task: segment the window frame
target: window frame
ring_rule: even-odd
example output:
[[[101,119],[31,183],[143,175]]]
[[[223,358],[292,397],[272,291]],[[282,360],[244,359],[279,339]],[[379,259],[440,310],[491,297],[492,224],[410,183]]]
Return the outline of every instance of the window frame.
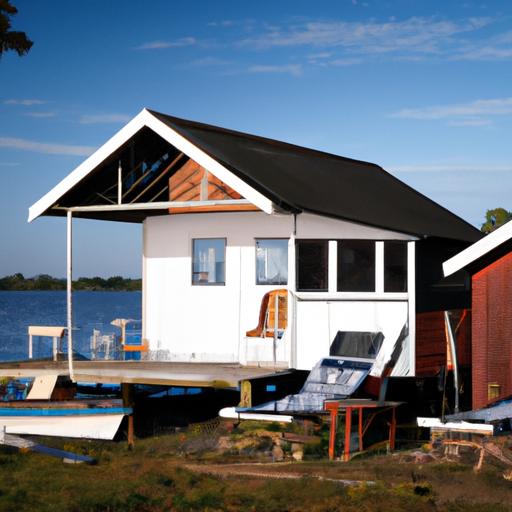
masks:
[[[294,242],[294,260],[295,268],[293,272],[295,276],[295,282],[290,282],[296,292],[305,298],[312,298],[317,294],[341,299],[346,298],[354,298],[365,300],[374,298],[380,300],[405,300],[410,294],[410,286],[414,287],[410,282],[411,277],[414,273],[411,264],[411,244],[414,240],[403,239],[327,238],[323,239],[311,238],[296,238]],[[374,244],[374,289],[370,291],[338,291],[338,242],[350,241],[352,240],[370,242]],[[325,243],[327,247],[327,254],[325,259],[327,280],[326,282],[327,288],[318,289],[300,288],[299,277],[300,273],[299,256],[299,244],[308,243]],[[385,247],[389,243],[403,244],[403,259],[400,264],[402,268],[402,274],[404,281],[404,291],[385,291],[390,288],[385,285],[386,259]]]
[[[193,238],[192,241],[191,268],[191,277],[193,286],[226,286],[226,267],[227,269],[226,260],[227,238],[223,237],[205,237],[203,238]],[[223,241],[223,259],[219,261],[216,255],[215,260],[216,268],[218,263],[223,263],[223,281],[195,281],[195,276],[202,272],[196,269],[196,264],[201,263],[196,260],[196,242],[204,242],[207,241]],[[217,267],[215,270],[217,276]]]
[[[289,238],[263,238],[255,238],[255,282],[256,286],[288,286],[289,276],[289,259],[288,261],[289,253]],[[258,261],[258,243],[261,242],[273,242],[271,241],[277,242],[279,241],[284,243],[285,255],[284,259],[286,268],[286,277],[284,280],[271,282],[269,281],[263,282],[259,282]]]
[[[295,289],[299,292],[311,292],[316,293],[329,292],[329,239],[296,239],[295,244],[295,262],[296,266],[295,271],[296,276]],[[324,259],[325,271],[325,288],[299,288],[300,280],[300,254],[299,245],[301,244],[305,245],[322,244],[325,246],[325,254]]]

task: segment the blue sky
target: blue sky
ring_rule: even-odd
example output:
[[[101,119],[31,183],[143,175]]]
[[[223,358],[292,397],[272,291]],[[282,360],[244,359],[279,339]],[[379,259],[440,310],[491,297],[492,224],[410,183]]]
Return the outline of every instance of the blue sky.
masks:
[[[27,57],[6,52],[0,60],[0,277],[20,272],[27,277],[42,273],[65,277],[66,220],[43,217],[27,224],[28,209],[145,107],[180,117],[281,140],[356,159],[373,162],[479,228],[487,210],[500,206],[512,211],[510,193],[512,182],[512,2],[392,0],[246,1],[97,0],[11,0],[20,12],[13,18],[13,28],[25,31],[34,44]],[[79,220],[74,222],[74,276],[141,277],[141,226]]]

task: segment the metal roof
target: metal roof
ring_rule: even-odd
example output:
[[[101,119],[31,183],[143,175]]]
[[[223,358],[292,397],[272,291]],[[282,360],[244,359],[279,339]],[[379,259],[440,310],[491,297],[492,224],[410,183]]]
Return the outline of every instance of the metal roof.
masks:
[[[244,200],[269,213],[276,210],[292,213],[308,212],[418,236],[435,236],[470,242],[478,240],[482,235],[476,228],[400,181],[375,164],[354,160],[277,141],[169,116],[144,109],[138,116],[52,190],[29,209],[29,221],[43,215],[63,215],[70,209],[78,217],[141,223],[147,216],[167,214],[170,207],[199,205],[196,203],[178,203],[169,201],[166,181],[187,159],[192,159],[242,195]],[[130,184],[129,175],[142,167],[156,167],[154,172],[147,171],[144,179]],[[119,162],[121,163],[123,188],[121,205],[117,199]]]

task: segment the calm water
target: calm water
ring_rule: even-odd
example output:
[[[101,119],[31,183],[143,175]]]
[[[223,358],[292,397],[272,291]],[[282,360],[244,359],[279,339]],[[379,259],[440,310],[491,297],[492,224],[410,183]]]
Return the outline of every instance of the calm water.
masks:
[[[40,291],[12,292],[0,291],[0,361],[28,359],[28,326],[67,326],[66,291]],[[74,327],[78,330],[73,331],[74,350],[90,358],[90,347],[93,329],[100,330],[101,334],[120,333],[120,329],[111,325],[110,322],[118,318],[140,320],[142,316],[142,292],[73,292]],[[53,340],[49,338],[34,339],[34,357],[51,357]]]

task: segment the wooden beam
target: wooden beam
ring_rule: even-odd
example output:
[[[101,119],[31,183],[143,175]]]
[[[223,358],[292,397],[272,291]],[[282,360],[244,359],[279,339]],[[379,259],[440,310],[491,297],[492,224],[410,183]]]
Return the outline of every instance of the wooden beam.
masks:
[[[236,205],[228,204],[218,204],[214,205],[190,206],[186,207],[170,208],[169,211],[170,214],[193,213],[219,212],[242,211],[262,211],[256,206],[251,204],[247,205],[235,204]]]
[[[137,196],[131,201],[130,200],[130,204],[132,204],[143,195],[151,188],[156,184],[170,171],[183,155],[183,153],[180,153],[176,159],[171,162],[167,168],[153,181]]]

